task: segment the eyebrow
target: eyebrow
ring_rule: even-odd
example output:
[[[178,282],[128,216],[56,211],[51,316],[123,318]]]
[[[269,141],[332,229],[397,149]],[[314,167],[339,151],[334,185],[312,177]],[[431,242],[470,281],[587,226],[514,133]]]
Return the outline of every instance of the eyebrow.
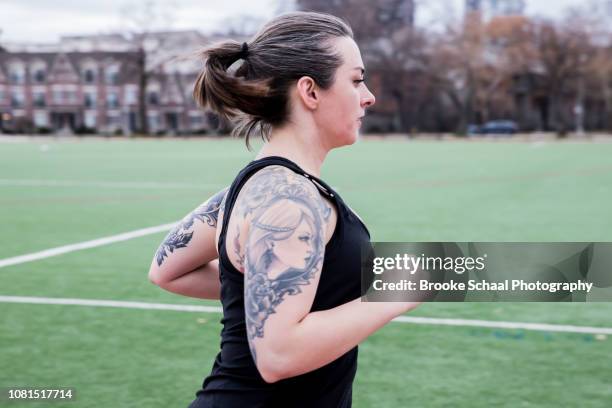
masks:
[[[366,72],[364,68],[362,67],[355,67],[354,69],[360,70],[363,76],[364,74],[365,76],[365,72]]]

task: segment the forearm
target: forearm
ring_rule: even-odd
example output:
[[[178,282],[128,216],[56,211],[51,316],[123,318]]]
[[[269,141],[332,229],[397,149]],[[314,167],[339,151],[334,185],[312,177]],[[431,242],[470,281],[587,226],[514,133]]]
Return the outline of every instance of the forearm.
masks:
[[[398,315],[417,307],[421,303],[392,303],[362,302],[360,298],[329,310],[310,313],[285,336],[284,343],[288,347],[284,350],[286,354],[287,370],[282,377],[291,377],[311,371],[328,364],[347,352]]]
[[[165,290],[184,296],[202,299],[220,299],[220,286],[218,264],[218,260],[214,260],[190,272],[170,281],[156,284]]]

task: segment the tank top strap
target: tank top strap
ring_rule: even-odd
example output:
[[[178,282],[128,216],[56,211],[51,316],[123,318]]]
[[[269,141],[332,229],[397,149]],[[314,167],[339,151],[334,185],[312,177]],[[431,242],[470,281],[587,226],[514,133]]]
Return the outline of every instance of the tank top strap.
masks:
[[[278,156],[269,156],[251,162],[240,172],[232,184],[227,194],[224,209],[224,213],[221,232],[220,232],[218,244],[218,250],[221,255],[229,222],[230,215],[239,193],[242,188],[249,178],[262,168],[274,165],[279,165],[288,168],[298,174],[301,174],[312,182],[322,194],[332,199],[339,199],[333,190],[324,182],[318,178],[309,174],[291,160]]]

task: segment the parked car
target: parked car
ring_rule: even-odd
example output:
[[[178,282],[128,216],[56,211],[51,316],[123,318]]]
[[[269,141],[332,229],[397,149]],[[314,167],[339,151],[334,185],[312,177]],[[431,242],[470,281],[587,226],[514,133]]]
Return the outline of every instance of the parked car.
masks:
[[[506,134],[510,135],[514,134],[518,132],[518,126],[515,121],[507,120],[497,120],[493,121],[486,122],[480,129],[481,134]]]

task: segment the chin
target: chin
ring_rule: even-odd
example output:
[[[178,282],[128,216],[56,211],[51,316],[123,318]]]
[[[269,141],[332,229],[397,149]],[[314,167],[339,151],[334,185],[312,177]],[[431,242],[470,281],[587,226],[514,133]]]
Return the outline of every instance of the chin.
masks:
[[[338,147],[344,146],[348,146],[353,144],[357,141],[359,134],[358,130],[356,129],[355,129],[351,131],[340,135],[339,135],[338,139],[340,142],[338,145]]]
[[[358,139],[358,134],[354,134],[348,142],[347,144],[346,142],[347,147],[349,145],[353,145]]]
[[[355,143],[356,143],[359,138],[360,134],[358,129],[357,129],[351,133],[349,137],[349,141],[347,144],[347,145],[351,145]]]
[[[359,128],[355,127],[347,127],[345,131],[337,131],[330,133],[329,140],[331,148],[337,148],[354,144],[357,141],[359,133]]]

